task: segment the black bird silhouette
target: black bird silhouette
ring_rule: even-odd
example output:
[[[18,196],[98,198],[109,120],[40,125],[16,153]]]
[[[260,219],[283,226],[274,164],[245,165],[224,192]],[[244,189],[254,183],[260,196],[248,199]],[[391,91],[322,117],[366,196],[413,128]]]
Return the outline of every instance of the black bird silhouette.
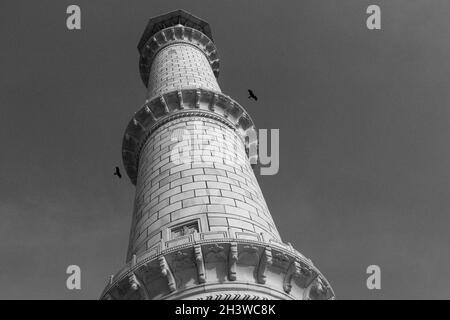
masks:
[[[117,175],[119,177],[117,178],[122,178],[122,176],[120,172],[119,167],[115,167],[115,171],[113,175]]]
[[[252,99],[254,99],[256,102],[258,99],[255,94],[254,94],[252,90],[248,89],[249,97],[247,98]]]

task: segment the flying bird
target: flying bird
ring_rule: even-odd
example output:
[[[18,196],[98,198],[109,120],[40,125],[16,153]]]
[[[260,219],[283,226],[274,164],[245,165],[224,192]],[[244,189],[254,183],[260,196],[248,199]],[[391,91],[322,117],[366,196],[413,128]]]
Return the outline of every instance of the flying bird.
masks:
[[[254,94],[252,90],[248,89],[249,97],[247,98],[252,99],[254,99],[256,102],[258,99],[255,94]]]
[[[115,167],[115,171],[113,175],[119,176],[118,177],[118,178],[122,178],[122,176],[120,172],[119,167]]]

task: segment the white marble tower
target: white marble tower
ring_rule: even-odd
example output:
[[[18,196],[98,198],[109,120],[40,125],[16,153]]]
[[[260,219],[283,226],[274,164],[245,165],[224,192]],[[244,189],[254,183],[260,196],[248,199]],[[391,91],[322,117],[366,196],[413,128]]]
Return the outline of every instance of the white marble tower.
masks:
[[[181,10],[150,19],[139,44],[141,78],[147,88],[147,101],[134,115],[125,132],[122,151],[124,163],[129,177],[136,186],[136,192],[126,265],[111,279],[101,296],[102,299],[220,299],[228,300],[291,299],[334,299],[334,294],[328,282],[310,261],[288,244],[283,243],[271,216],[250,164],[248,133],[255,128],[250,116],[241,105],[222,92],[218,84],[219,60],[209,25],[204,21]]]

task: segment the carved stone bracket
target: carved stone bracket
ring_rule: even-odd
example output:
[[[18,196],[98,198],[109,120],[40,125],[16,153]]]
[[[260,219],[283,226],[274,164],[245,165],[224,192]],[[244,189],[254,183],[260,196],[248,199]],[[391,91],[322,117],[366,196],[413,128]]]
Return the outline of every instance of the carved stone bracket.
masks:
[[[214,107],[218,99],[218,95],[219,94],[215,93],[214,92],[213,97],[210,101],[210,105],[209,103],[208,108],[210,111],[215,111],[215,107]]]
[[[150,300],[148,292],[145,286],[135,273],[133,273],[129,276],[128,281],[132,290],[135,291],[139,291],[140,294],[144,300]]]
[[[200,104],[201,92],[202,91],[198,90],[196,91],[196,95],[195,108],[199,109],[200,108]]]
[[[232,242],[230,245],[228,262],[229,276],[230,277],[228,277],[230,281],[235,281],[237,278],[237,271],[236,271],[238,256],[238,247],[236,242]]]
[[[334,297],[329,286],[321,277],[317,277],[314,281],[310,288],[308,297],[312,300],[324,300],[333,299]]]
[[[160,268],[162,275],[166,277],[170,292],[171,291],[172,292],[176,290],[176,286],[175,279],[170,269],[164,256],[161,256],[158,258],[159,262]]]
[[[272,264],[272,251],[270,247],[266,247],[264,250],[260,260],[257,272],[257,281],[262,284],[266,284],[266,276],[265,274],[266,268]]]
[[[180,110],[183,110],[184,109],[184,105],[183,100],[182,93],[181,91],[177,91],[178,102],[179,104]]]
[[[197,268],[198,278],[199,283],[205,283],[206,281],[206,276],[204,262],[201,246],[199,245],[195,245],[194,248],[195,259]]]
[[[136,275],[133,272],[129,277],[129,281],[131,289],[135,291],[137,291],[141,285],[137,279]]]
[[[160,101],[164,108],[164,110],[167,114],[168,113],[170,112],[168,108],[168,106],[164,98],[164,96],[160,96]]]
[[[129,275],[128,279],[130,286],[133,289],[131,290],[137,291],[141,285],[136,276],[134,272]],[[135,267],[137,261],[137,257],[134,253],[134,255],[132,255],[131,264],[131,268]]]
[[[145,105],[144,109],[145,113],[148,113],[146,114],[150,115],[151,119],[154,121],[156,121],[156,118],[148,105]]]
[[[280,252],[276,252],[273,256],[273,264],[278,266],[281,268],[288,268],[289,266],[290,260],[289,256],[285,253]]]
[[[301,274],[303,278],[305,281],[304,285],[305,287],[309,287],[314,280],[318,277],[318,274],[311,269],[310,267],[305,265],[301,267]]]
[[[288,269],[284,278],[283,284],[283,288],[286,293],[290,293],[291,289],[292,289],[292,285],[291,281],[295,276],[299,276],[301,273],[301,267],[299,262],[295,260],[290,264],[290,265]]]
[[[332,299],[334,294],[330,285],[309,259],[304,258],[288,248],[258,241],[230,238],[217,240],[210,239],[198,240],[194,243],[182,244],[153,254],[145,253],[137,257],[132,255],[129,263],[112,278],[102,294],[102,299],[134,299],[138,297],[146,299],[183,299],[185,291],[188,296],[204,296],[205,291],[217,292],[221,285],[228,285],[233,290],[243,285],[242,290],[247,294],[268,291],[263,294],[280,298],[280,294],[286,298],[320,300]],[[282,288],[278,291],[271,293],[273,280],[280,283]],[[217,299],[227,299],[226,295]],[[245,273],[238,277],[237,272]],[[178,285],[184,289],[178,290]]]

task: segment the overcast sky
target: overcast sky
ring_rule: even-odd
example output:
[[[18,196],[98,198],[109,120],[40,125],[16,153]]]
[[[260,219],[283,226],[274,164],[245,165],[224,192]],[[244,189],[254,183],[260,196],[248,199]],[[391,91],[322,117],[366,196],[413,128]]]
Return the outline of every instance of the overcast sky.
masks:
[[[137,43],[149,18],[179,8],[209,21],[221,59],[220,84],[222,91],[241,103],[252,116],[259,128],[280,128],[280,172],[274,176],[257,176],[266,200],[283,239],[311,259],[331,283],[339,299],[450,298],[450,81],[450,2],[446,0],[425,0],[367,1],[363,0],[239,1],[110,1],[0,1],[0,146],[0,298],[65,299],[98,299],[109,277],[124,265],[135,190],[128,178],[120,180],[112,175],[115,165],[122,167],[121,142],[126,125],[145,98],[145,89],[139,77]],[[365,25],[366,9],[369,4],[380,4],[382,11],[382,31],[368,31]],[[78,264],[82,271],[82,291],[68,291],[65,286],[67,265]],[[82,31],[69,31],[66,27],[66,7],[71,4],[79,4],[82,11]],[[366,287],[366,267],[372,264],[380,265],[382,274],[382,290],[370,292]],[[249,87],[260,97],[256,103],[246,98]]]

